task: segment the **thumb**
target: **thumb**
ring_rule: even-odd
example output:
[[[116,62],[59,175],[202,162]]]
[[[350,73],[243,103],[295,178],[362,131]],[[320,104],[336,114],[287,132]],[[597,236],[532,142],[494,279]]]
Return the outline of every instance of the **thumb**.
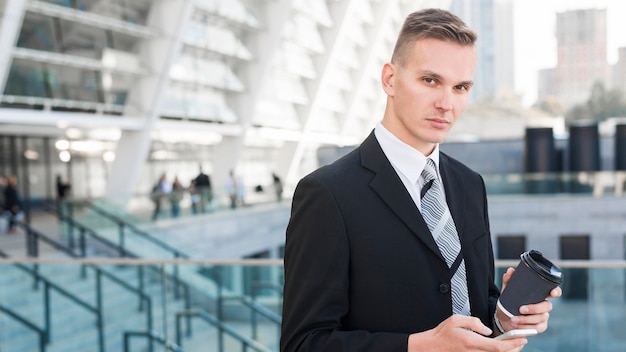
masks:
[[[502,281],[502,287],[501,292],[504,291],[504,290],[515,270],[514,268],[509,267],[505,273],[503,274]]]

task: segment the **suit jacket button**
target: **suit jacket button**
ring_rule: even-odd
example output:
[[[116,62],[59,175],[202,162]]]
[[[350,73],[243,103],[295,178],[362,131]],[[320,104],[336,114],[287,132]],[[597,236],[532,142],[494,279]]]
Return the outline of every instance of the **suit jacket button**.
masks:
[[[443,293],[447,293],[449,290],[449,285],[444,283],[442,284],[440,284],[439,289],[440,292]]]

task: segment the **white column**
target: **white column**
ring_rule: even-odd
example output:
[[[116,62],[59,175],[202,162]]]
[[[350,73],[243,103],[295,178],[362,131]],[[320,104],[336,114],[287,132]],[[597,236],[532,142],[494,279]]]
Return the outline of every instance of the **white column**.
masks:
[[[291,10],[291,0],[281,0],[259,3],[259,13],[255,14],[262,18],[260,29],[246,34],[245,46],[253,53],[253,61],[245,64],[240,71],[240,78],[246,87],[246,91],[229,100],[230,105],[239,118],[239,122],[242,128],[242,133],[240,137],[225,137],[221,143],[215,148],[214,167],[213,177],[218,187],[224,185],[227,179],[229,170],[236,169],[237,162],[240,158],[241,152],[244,148],[246,132],[250,126],[263,85],[267,82],[267,76],[275,56],[282,42],[282,35],[285,25],[290,18]]]
[[[351,12],[352,7],[360,5],[358,0],[349,0],[330,4],[329,7],[334,26],[322,35],[326,49],[326,53],[318,60],[318,66],[320,70],[318,77],[310,86],[311,98],[310,104],[305,107],[301,116],[303,123],[302,131],[304,139],[298,143],[294,150],[291,145],[286,147],[287,154],[291,154],[285,180],[288,183],[294,183],[299,176],[297,170],[303,156],[304,151],[308,147],[306,135],[309,129],[310,121],[315,118],[315,114],[319,106],[321,98],[321,92],[325,87],[330,77],[330,72],[329,68],[338,53],[339,49],[340,38],[344,35],[349,23],[347,17]]]
[[[140,79],[129,92],[124,118],[142,118],[145,126],[141,131],[123,131],[117,146],[115,161],[112,163],[106,190],[107,197],[114,198],[126,197],[132,195],[148,156],[151,141],[150,134],[155,123],[159,118],[159,107],[169,80],[170,68],[174,59],[180,51],[181,43],[181,34],[191,15],[193,7],[193,1],[160,0],[154,2],[149,14],[148,27],[157,28],[161,31],[161,35],[146,41],[140,51],[140,60],[152,74]]]
[[[26,0],[6,0],[4,1],[0,1],[1,18],[0,27],[0,95],[4,94],[4,89],[6,84],[6,80],[11,66],[12,56],[13,49],[16,45],[25,12]]]

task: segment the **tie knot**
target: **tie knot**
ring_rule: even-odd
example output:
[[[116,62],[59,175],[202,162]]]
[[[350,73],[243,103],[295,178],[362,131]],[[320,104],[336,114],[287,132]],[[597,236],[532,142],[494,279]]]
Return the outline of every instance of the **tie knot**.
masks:
[[[428,158],[425,166],[423,171],[422,172],[422,177],[424,178],[425,182],[429,182],[436,179],[437,178],[436,174],[437,175],[434,162],[432,159]]]

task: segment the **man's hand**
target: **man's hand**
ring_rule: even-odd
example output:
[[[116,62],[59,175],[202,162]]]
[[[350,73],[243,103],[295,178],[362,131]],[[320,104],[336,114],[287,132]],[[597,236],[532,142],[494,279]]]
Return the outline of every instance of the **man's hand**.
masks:
[[[526,338],[518,338],[507,340],[497,340],[487,337],[492,334],[492,330],[483,324],[478,318],[459,315],[453,315],[441,323],[433,329],[420,333],[410,335],[408,341],[408,352],[429,351],[441,352],[448,351],[452,352],[463,351],[512,352],[521,351],[527,342]]]
[[[552,303],[546,299],[547,300],[534,304],[524,305],[520,307],[519,315],[510,318],[497,307],[496,310],[496,315],[505,331],[516,329],[524,329],[531,328],[536,329],[539,334],[547,330],[549,317],[549,313],[552,309]],[[512,275],[516,270],[510,267],[503,276],[503,284],[502,291],[505,288]],[[548,298],[557,298],[561,296],[562,292],[561,287],[557,287],[551,291]]]

